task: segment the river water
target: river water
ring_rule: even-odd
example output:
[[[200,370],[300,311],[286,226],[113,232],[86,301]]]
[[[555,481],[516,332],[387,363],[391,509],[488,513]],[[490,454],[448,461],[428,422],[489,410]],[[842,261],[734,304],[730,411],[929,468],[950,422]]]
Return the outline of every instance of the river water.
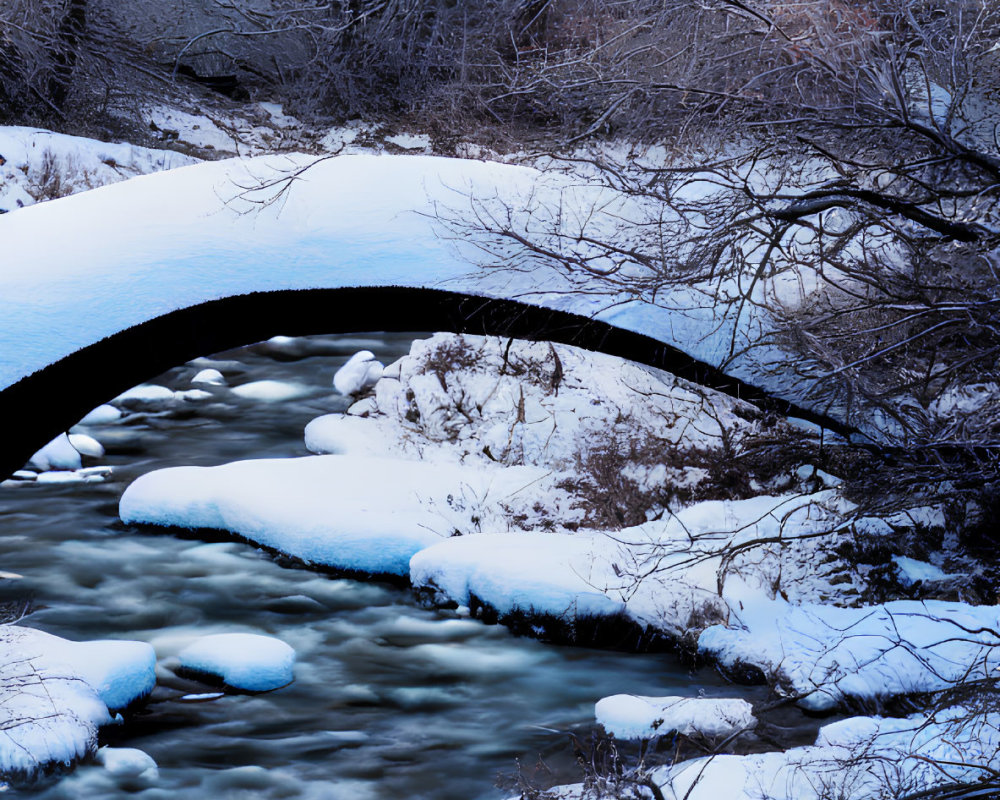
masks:
[[[276,341],[255,345],[177,368],[151,381],[179,390],[192,388],[190,378],[205,365],[223,368],[231,387],[267,379],[296,384],[299,397],[278,401],[243,398],[224,387],[206,387],[212,398],[136,406],[120,421],[90,430],[109,450],[100,462],[114,468],[105,483],[0,487],[0,569],[24,576],[0,581],[0,601],[32,600],[24,624],[72,639],[125,638],[152,642],[159,652],[158,688],[145,706],[102,734],[102,743],[142,748],[159,763],[159,779],[142,783],[117,778],[89,764],[15,794],[51,798],[189,798],[210,797],[470,800],[510,796],[494,785],[498,775],[514,774],[518,762],[540,783],[577,781],[569,732],[585,740],[591,733],[595,700],[614,693],[732,695],[734,690],[708,669],[692,675],[670,655],[636,655],[543,644],[464,617],[457,612],[421,607],[407,587],[337,578],[288,563],[241,541],[198,539],[171,531],[127,528],[117,520],[117,498],[133,478],[152,469],[181,464],[213,465],[241,458],[306,455],[301,432],[311,418],[348,407],[330,386],[334,372],[357,349],[371,349],[386,364],[407,352],[414,334],[365,334]],[[243,630],[277,636],[298,652],[294,684],[274,692],[197,701],[184,698],[213,690],[174,675],[172,654],[193,635]],[[536,768],[541,757],[551,771]]]

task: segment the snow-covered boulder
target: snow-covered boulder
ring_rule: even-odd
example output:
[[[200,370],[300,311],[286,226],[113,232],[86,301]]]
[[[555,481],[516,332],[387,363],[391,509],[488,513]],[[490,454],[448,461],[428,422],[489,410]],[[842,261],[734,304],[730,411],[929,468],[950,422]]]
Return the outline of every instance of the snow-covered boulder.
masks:
[[[60,434],[33,455],[29,461],[30,465],[42,471],[53,470],[71,470],[80,469],[82,465],[81,454],[73,445],[67,434]]]
[[[596,721],[610,734],[620,739],[646,739],[676,732],[688,736],[699,736],[711,739],[723,739],[755,727],[756,723],[751,704],[744,700],[731,698],[651,697],[622,694],[603,698],[595,706]]]
[[[108,746],[99,748],[96,754],[96,761],[109,773],[118,778],[134,778],[150,780],[155,780],[158,776],[158,767],[153,758],[143,751],[135,748],[117,748]]]
[[[375,359],[374,354],[366,349],[354,354],[334,375],[333,384],[336,390],[343,395],[350,395],[359,394],[375,385],[382,376],[384,368],[383,364]]]
[[[198,384],[204,384],[224,386],[227,383],[223,375],[219,370],[212,368],[206,368],[201,370],[191,378],[191,383]]]
[[[815,554],[806,535],[829,524],[824,515],[834,496],[828,491],[812,495],[764,496],[736,501],[705,501],[683,508],[666,518],[612,532],[581,529],[569,535],[551,532],[500,533],[446,539],[412,556],[409,573],[414,586],[432,588],[460,605],[468,605],[473,595],[503,616],[518,611],[573,619],[582,616],[624,614],[642,628],[652,627],[669,637],[681,637],[726,619],[742,604],[773,596],[775,581],[780,577],[789,591],[806,593],[815,579]],[[779,558],[772,553],[749,545],[786,535],[789,543]]]
[[[414,586],[433,589],[459,605],[470,606],[473,596],[503,617],[518,612],[555,617],[571,621],[581,617],[618,615],[625,610],[621,582],[609,569],[608,552],[615,550],[615,543],[607,537],[536,532],[466,536],[446,539],[414,555],[410,562],[410,578]]]
[[[123,416],[123,412],[119,409],[109,404],[103,404],[91,410],[84,418],[80,420],[80,425],[102,425],[115,422]]]
[[[379,425],[375,420],[360,416],[340,414],[328,414],[314,419],[308,423],[305,429],[305,444],[307,449],[313,452],[347,455],[382,456],[397,455],[399,451],[397,440],[389,438],[384,426]]]
[[[112,721],[109,709],[122,708],[151,691],[155,682],[155,654],[147,643],[124,641],[71,642],[34,629],[4,624],[0,629],[0,774],[30,776],[53,763],[69,763],[92,753],[96,747],[97,727]]]
[[[171,389],[160,385],[143,384],[131,388],[114,398],[113,403],[128,404],[153,404],[169,402],[175,399],[175,393]]]
[[[182,650],[178,655],[181,666],[185,669],[218,677],[228,686],[246,691],[260,692],[273,690],[289,684],[293,679],[295,652],[289,645],[275,638],[256,634],[240,633],[226,633],[202,637]]]
[[[312,392],[311,388],[303,384],[298,383],[265,379],[243,384],[232,389],[233,394],[246,399],[264,402],[282,402],[305,396]]]
[[[83,456],[94,458],[99,458],[103,456],[105,452],[104,447],[94,438],[86,434],[78,433],[69,433],[68,438],[72,446]]]

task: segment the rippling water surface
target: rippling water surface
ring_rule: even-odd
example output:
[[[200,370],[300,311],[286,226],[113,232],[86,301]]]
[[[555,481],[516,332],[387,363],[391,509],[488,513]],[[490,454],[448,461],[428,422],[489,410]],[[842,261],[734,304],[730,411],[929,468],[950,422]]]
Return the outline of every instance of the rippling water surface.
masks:
[[[547,645],[448,612],[419,607],[408,588],[335,578],[289,564],[239,541],[202,541],[170,532],[125,528],[117,519],[117,498],[132,479],[150,469],[179,464],[211,465],[242,458],[306,455],[301,432],[311,418],[349,405],[330,388],[333,371],[358,349],[372,349],[385,364],[407,352],[414,334],[368,334],[266,343],[216,356],[232,387],[265,379],[298,384],[300,397],[279,402],[241,398],[225,387],[205,387],[214,397],[139,408],[119,422],[91,429],[109,450],[102,461],[115,469],[106,483],[65,486],[33,485],[0,489],[0,569],[25,576],[0,582],[0,600],[33,599],[33,609],[23,623],[71,639],[128,638],[149,641],[157,648],[159,685],[150,702],[123,725],[103,731],[104,743],[142,748],[160,764],[159,780],[136,784],[89,765],[22,794],[49,798],[112,797],[407,798],[450,800],[505,797],[494,785],[497,775],[514,773],[516,760],[535,766],[541,754],[554,772],[548,780],[574,780],[568,731],[589,735],[595,700],[612,693],[669,694],[732,694],[709,670],[692,676],[669,656],[623,654]],[[193,635],[239,630],[276,635],[298,652],[294,684],[266,695],[231,695],[201,703],[181,698],[209,689],[174,675],[172,655]],[[201,363],[176,368],[153,382],[187,390]]]

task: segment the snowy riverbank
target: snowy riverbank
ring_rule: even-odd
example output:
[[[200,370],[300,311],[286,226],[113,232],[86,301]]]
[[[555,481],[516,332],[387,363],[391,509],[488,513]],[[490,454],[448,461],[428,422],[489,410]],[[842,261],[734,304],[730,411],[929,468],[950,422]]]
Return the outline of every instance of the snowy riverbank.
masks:
[[[822,454],[811,433],[765,417],[751,406],[648,369],[559,345],[440,335],[414,345],[409,356],[386,368],[372,390],[345,414],[320,417],[306,429],[309,449],[336,453],[289,460],[248,462],[204,469],[182,468],[147,474],[125,492],[120,509],[125,522],[225,530],[310,562],[358,573],[402,575],[437,599],[545,638],[571,639],[597,619],[619,626],[626,620],[649,635],[685,643],[735,677],[768,681],[781,696],[812,712],[886,704],[988,679],[997,663],[997,607],[938,601],[866,603],[870,570],[842,556],[845,543],[881,532],[888,548],[897,533],[887,522],[866,517],[838,490],[839,479],[812,463]],[[935,720],[861,719],[821,734],[815,749],[746,757],[749,773],[762,769],[780,784],[818,762],[880,764],[888,752],[916,764],[944,746]],[[704,764],[699,788],[724,779],[731,791],[744,791],[718,755]],[[917,788],[957,779],[956,775],[912,769],[905,776]],[[658,785],[680,787],[691,775],[691,764],[655,773]],[[990,729],[992,717],[954,709],[943,714],[963,714]],[[858,797],[884,784],[857,783]],[[387,475],[388,485],[371,495],[371,487]],[[914,508],[909,519],[925,519],[928,512]],[[923,574],[949,576],[928,564]],[[830,774],[847,780],[843,763]],[[991,764],[992,754],[982,751],[982,767]],[[917,561],[894,561],[912,571]],[[732,481],[734,464],[744,480]],[[768,459],[751,458],[765,447]]]

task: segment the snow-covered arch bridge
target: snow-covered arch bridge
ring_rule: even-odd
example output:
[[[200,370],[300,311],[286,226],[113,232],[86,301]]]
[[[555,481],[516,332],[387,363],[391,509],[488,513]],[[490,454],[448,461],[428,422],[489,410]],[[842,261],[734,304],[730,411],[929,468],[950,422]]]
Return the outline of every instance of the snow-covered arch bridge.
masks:
[[[541,174],[531,169],[465,160],[357,155],[316,163],[279,196],[283,182],[259,189],[305,162],[286,158],[208,163],[143,177],[0,216],[0,416],[6,423],[0,470],[4,475],[20,466],[37,447],[72,424],[89,409],[132,385],[187,359],[280,334],[293,335],[371,330],[449,330],[550,338],[644,361],[746,397],[754,391],[697,359],[700,343],[659,308],[558,291],[551,274],[483,272],[475,263],[476,241],[442,235],[434,214],[444,204],[458,212],[474,198],[496,199],[521,215],[536,202],[540,191],[566,192],[566,186],[544,185]],[[809,417],[808,411],[787,407],[792,413]]]

